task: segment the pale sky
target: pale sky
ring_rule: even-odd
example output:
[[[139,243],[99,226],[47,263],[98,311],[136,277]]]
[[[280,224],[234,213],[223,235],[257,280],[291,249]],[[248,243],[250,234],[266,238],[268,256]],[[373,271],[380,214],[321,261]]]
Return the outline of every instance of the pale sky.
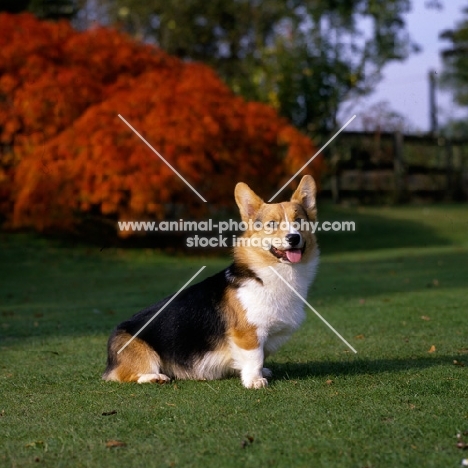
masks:
[[[446,29],[452,29],[462,18],[461,9],[468,6],[468,0],[441,0],[444,6],[442,10],[428,9],[425,5],[428,0],[412,0],[413,6],[412,11],[406,16],[408,29],[414,41],[422,47],[422,52],[411,55],[405,62],[395,62],[386,66],[383,71],[384,78],[373,94],[361,100],[351,113],[359,114],[360,110],[380,101],[388,101],[392,109],[406,116],[415,128],[424,131],[429,130],[429,113],[428,98],[429,94],[428,79],[428,70],[433,69],[439,72],[443,69],[439,53],[441,49],[446,48],[449,42],[439,40],[439,33]],[[460,109],[453,103],[450,93],[439,90],[437,94],[439,113],[439,123],[447,119],[450,115],[459,117],[468,114],[468,110]],[[341,114],[340,119],[343,123],[350,117]],[[357,129],[353,122],[348,128]]]

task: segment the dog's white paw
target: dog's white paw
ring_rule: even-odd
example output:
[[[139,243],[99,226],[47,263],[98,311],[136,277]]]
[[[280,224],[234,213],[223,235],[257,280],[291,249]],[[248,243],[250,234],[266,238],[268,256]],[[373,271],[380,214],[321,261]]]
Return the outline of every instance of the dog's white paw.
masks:
[[[143,374],[138,378],[137,383],[157,383],[162,384],[170,381],[169,377],[163,374],[157,374],[153,373],[155,374]]]
[[[268,386],[268,382],[266,378],[256,378],[249,382],[244,383],[244,385],[246,388],[250,388],[257,389],[264,388]]]
[[[262,368],[262,376],[265,378],[271,378],[273,374],[271,370],[268,368]]]

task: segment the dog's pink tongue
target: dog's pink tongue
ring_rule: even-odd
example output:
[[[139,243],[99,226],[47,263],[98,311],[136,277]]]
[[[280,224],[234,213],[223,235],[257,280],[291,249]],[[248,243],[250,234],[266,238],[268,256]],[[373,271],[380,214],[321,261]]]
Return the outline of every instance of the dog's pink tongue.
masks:
[[[288,260],[292,263],[297,263],[301,261],[302,253],[300,249],[292,249],[290,250],[286,250],[286,256]]]

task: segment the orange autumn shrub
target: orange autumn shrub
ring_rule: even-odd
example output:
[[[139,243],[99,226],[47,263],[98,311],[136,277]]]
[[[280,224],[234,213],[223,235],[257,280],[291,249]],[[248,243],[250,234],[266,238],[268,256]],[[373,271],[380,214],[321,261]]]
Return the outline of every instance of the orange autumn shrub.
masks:
[[[225,206],[233,206],[233,189],[236,181],[245,181],[268,198],[312,156],[314,151],[312,142],[277,115],[274,109],[264,104],[248,102],[232,93],[209,67],[198,63],[185,63],[152,46],[139,43],[114,30],[100,28],[78,33],[66,23],[49,23],[40,21],[29,15],[13,15],[0,14],[0,138],[2,146],[0,170],[0,204],[12,227],[32,227],[38,230],[71,228],[88,215],[117,220],[175,217],[197,217]],[[120,113],[209,202],[204,203],[118,118]],[[321,160],[317,157],[306,171],[319,177]]]

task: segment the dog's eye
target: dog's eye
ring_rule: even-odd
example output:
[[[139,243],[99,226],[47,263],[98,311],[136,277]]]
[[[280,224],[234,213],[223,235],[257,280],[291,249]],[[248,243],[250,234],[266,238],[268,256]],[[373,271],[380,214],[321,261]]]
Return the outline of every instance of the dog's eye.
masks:
[[[301,223],[303,220],[303,218],[298,217],[296,218],[295,218],[294,222],[297,223]]]
[[[278,227],[278,222],[276,221],[270,221],[267,223],[267,227],[273,229],[277,229]]]

